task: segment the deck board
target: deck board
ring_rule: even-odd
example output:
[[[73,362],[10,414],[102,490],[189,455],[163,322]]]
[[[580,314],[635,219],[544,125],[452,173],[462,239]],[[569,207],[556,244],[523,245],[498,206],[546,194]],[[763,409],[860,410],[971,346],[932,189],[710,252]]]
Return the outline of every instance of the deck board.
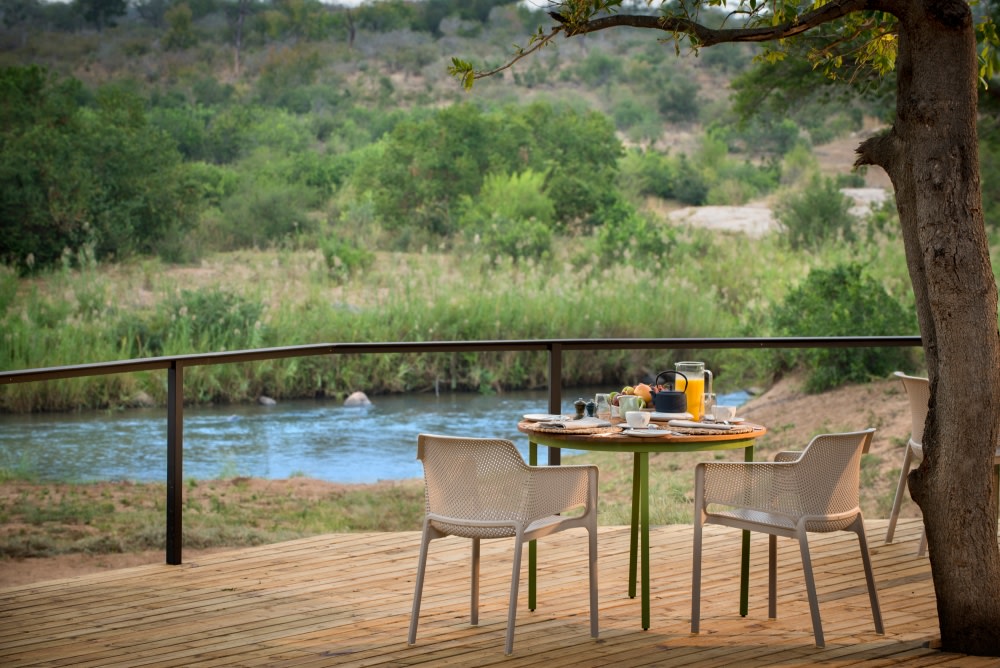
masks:
[[[723,527],[705,527],[701,634],[690,634],[691,525],[652,528],[651,629],[640,630],[640,600],[627,598],[628,527],[599,528],[600,640],[589,638],[585,537],[582,530],[572,530],[540,541],[538,610],[527,611],[526,577],[522,582],[513,657],[502,655],[513,541],[488,541],[483,544],[479,627],[469,626],[469,542],[452,537],[432,542],[416,646],[405,644],[420,535],[414,532],[328,535],[204,556],[180,566],[151,565],[0,589],[0,664],[7,668],[30,665],[91,667],[238,666],[298,667],[341,666],[544,666],[551,668],[614,666],[809,666],[989,666],[999,661],[939,652],[928,645],[939,635],[928,558],[915,556],[921,529],[920,520],[900,520],[894,545],[882,545],[886,520],[868,520],[867,529],[887,634],[875,634],[854,535],[847,533],[810,536],[827,647],[815,648],[797,544],[779,539],[778,620],[767,620],[767,537],[755,534],[752,540],[749,616],[738,616],[740,533]]]

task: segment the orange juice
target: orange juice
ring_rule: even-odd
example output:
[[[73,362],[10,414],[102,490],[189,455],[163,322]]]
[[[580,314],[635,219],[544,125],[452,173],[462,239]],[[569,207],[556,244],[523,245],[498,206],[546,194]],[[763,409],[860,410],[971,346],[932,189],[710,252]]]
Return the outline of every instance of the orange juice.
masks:
[[[703,376],[696,378],[689,378],[685,384],[684,378],[678,378],[677,381],[678,386],[683,386],[687,405],[687,412],[692,413],[692,420],[700,420],[704,410],[704,401],[705,381]]]

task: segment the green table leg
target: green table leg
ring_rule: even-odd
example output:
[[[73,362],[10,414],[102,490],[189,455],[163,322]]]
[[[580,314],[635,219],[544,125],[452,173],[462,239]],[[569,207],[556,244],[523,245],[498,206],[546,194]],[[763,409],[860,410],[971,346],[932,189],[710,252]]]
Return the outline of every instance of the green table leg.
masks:
[[[744,530],[742,540],[741,573],[740,606],[740,615],[746,617],[748,613],[749,564],[750,562],[750,531]],[[746,462],[752,462],[754,459],[754,446],[750,445],[745,448],[744,458]]]
[[[531,540],[528,546],[528,566],[529,570],[528,589],[528,607],[530,611],[536,610],[536,578],[537,550],[536,541]],[[537,466],[538,454],[538,447],[536,443],[529,441],[529,465],[533,466]]]
[[[644,452],[639,454],[639,475],[641,488],[640,493],[640,508],[642,571],[642,630],[648,630],[650,623],[650,578],[649,531],[649,486],[648,482],[649,454]]]
[[[640,454],[636,452],[634,456],[632,502],[631,519],[630,548],[629,577],[629,598],[635,598],[636,594],[637,570],[637,555],[640,509],[641,489],[640,466]]]

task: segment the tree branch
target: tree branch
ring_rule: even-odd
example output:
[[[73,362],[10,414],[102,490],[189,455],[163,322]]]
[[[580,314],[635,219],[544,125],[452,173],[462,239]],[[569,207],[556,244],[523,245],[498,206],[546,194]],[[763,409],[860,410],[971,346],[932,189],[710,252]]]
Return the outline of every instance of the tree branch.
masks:
[[[778,25],[752,28],[712,29],[684,17],[617,14],[594,19],[575,25],[568,21],[564,24],[567,36],[579,35],[617,27],[629,27],[655,29],[667,32],[684,33],[694,37],[701,46],[732,42],[764,42],[796,36],[818,26],[832,21],[857,11],[883,9],[886,3],[878,0],[835,0],[803,14],[795,20]]]
[[[488,71],[478,71],[473,74],[473,79],[487,78],[512,67],[518,61],[539,50],[550,43],[558,34],[565,31],[564,26],[560,25],[555,27],[547,34],[537,38],[532,46],[528,50],[520,49],[513,58],[504,64]]]

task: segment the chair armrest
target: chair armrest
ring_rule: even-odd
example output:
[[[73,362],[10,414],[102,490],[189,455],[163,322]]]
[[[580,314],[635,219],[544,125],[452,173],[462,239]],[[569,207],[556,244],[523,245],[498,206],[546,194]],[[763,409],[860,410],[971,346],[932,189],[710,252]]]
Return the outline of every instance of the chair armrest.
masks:
[[[591,498],[591,489],[596,496],[598,473],[598,467],[593,465],[530,466],[531,475],[528,485],[527,501],[528,505],[527,512],[530,521],[571,510],[579,507],[596,508],[597,498]]]

